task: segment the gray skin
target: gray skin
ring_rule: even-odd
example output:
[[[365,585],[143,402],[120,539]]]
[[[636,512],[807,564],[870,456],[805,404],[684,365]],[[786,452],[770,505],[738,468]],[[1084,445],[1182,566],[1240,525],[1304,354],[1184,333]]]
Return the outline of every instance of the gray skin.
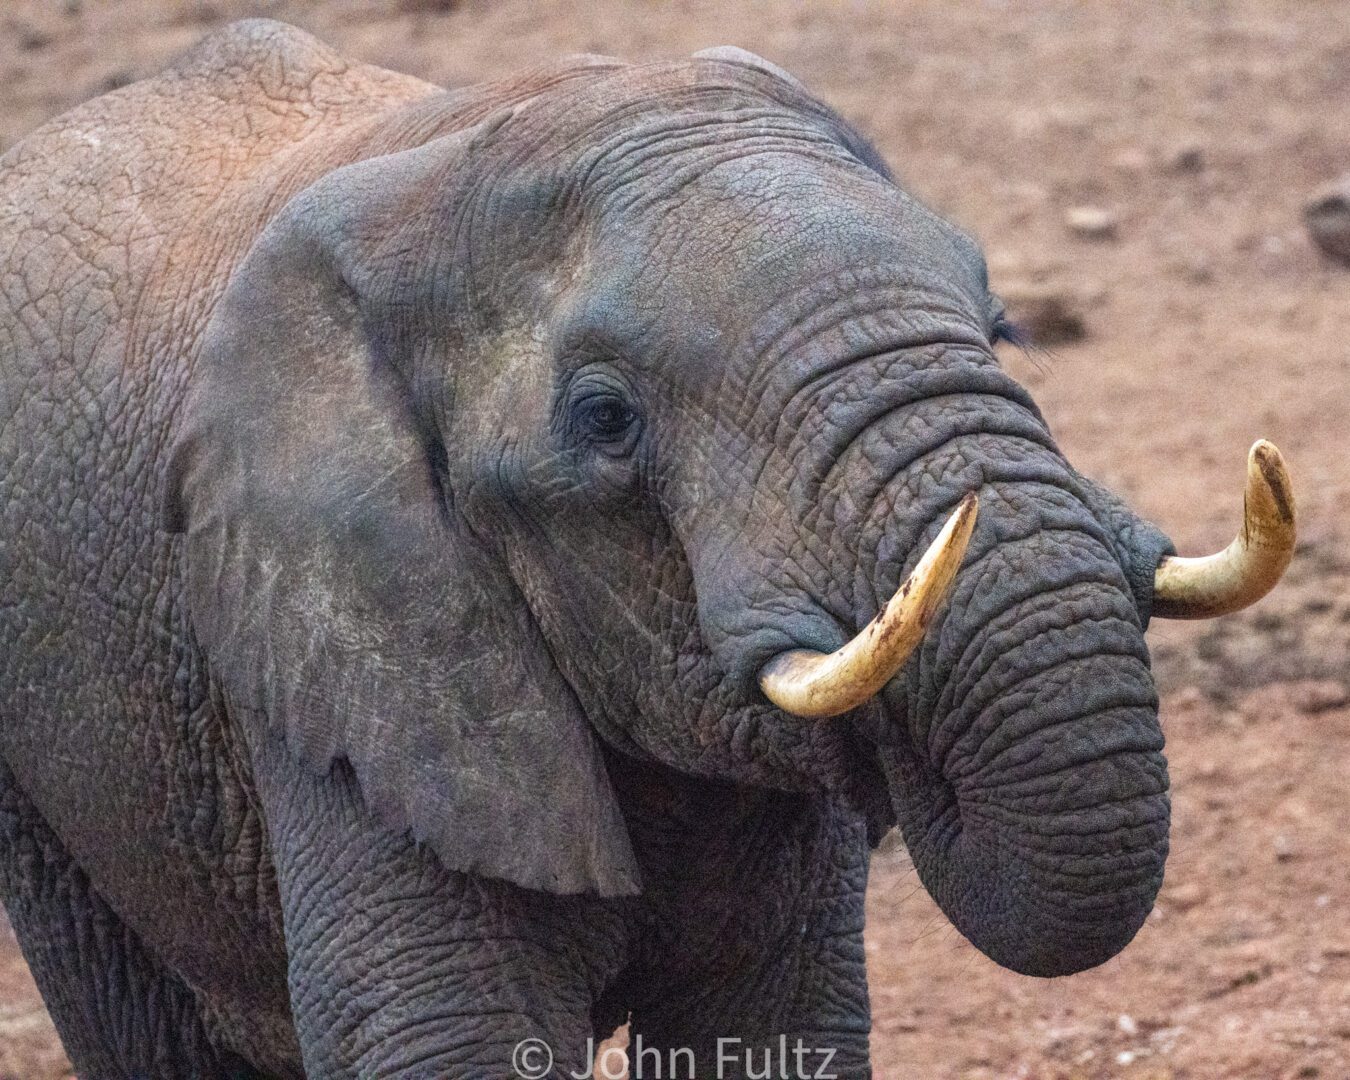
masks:
[[[961,932],[998,963],[1035,976],[1065,975],[1103,962],[1129,942],[1151,909],[1167,854],[1168,783],[1144,633],[1163,538],[1065,462],[1031,399],[995,362],[998,313],[976,245],[902,192],[869,145],[782,71],[734,49],[654,66],[581,57],[498,84],[451,92],[349,62],[288,27],[252,21],[216,34],[163,75],[88,104],[39,131],[0,160],[0,785],[0,891],[72,1060],[83,1077],[505,1077],[518,1039],[550,1042],[559,1076],[585,1067],[585,1043],[630,1016],[646,1047],[688,1047],[711,1075],[720,1036],[751,1046],[830,1048],[838,1076],[869,1076],[862,906],[871,846],[898,822],[925,885]],[[876,700],[833,722],[792,718],[763,699],[755,673],[783,648],[837,648],[878,610],[967,491],[983,500],[975,536],[950,598],[917,653]]]

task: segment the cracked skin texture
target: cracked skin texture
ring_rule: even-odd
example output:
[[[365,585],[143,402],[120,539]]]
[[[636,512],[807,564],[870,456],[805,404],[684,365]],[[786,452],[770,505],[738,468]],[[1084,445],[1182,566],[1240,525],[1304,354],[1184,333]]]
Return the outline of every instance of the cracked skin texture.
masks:
[[[91,102],[41,129],[0,160],[0,228],[11,241],[0,281],[0,891],[73,1063],[84,1076],[501,1076],[524,1034],[549,1040],[561,1071],[583,1068],[585,1040],[631,1018],[647,1046],[687,1046],[714,1062],[718,1036],[833,1047],[838,1075],[869,1076],[862,915],[869,844],[899,816],[926,884],[971,939],[1006,963],[1048,975],[1100,962],[1125,944],[1151,905],[1166,848],[1166,780],[1139,614],[1162,541],[1063,463],[1033,405],[991,359],[982,266],[969,241],[898,194],[871,148],[788,78],[732,55],[636,70],[584,57],[498,84],[452,92],[342,59],[298,30],[252,21],[215,34],[162,75]],[[755,696],[753,672],[783,646],[834,647],[843,628],[863,626],[958,498],[982,483],[991,495],[972,559],[914,665],[852,723],[792,723]],[[639,454],[559,451],[545,342],[561,357],[562,386],[644,382],[653,430]],[[769,297],[745,292],[731,260],[758,251],[782,278],[818,258],[821,271]],[[763,318],[733,347],[693,316],[724,295]],[[480,158],[517,182],[482,185],[458,217],[437,201]],[[477,253],[472,281],[428,247],[447,238]],[[649,368],[580,363],[626,344]],[[555,171],[519,167],[549,144]],[[661,350],[676,340],[697,354],[677,365]],[[697,117],[669,119],[667,97]]]
[[[80,1076],[302,1075],[276,878],[251,769],[195,643],[184,631],[178,546],[158,524],[167,491],[164,463],[207,322],[232,273],[265,225],[290,197],[338,165],[420,144],[569,76],[565,69],[458,96],[412,78],[347,61],[300,31],[257,20],[216,33],[160,75],[83,105],[41,128],[6,156],[0,168],[0,224],[8,250],[0,275],[0,462],[5,545],[0,550],[0,610],[5,642],[0,737],[5,762],[5,898],[31,966]],[[450,896],[395,897],[453,944],[500,921],[478,910],[508,890],[456,879]],[[404,954],[407,980],[454,979],[455,963],[436,964],[428,949]],[[520,994],[533,1002],[548,995],[547,963],[533,955]],[[473,1057],[494,1049],[486,1036],[447,1065],[457,1075],[480,1075]],[[849,867],[855,899],[841,921],[859,931],[865,871]],[[331,1022],[337,1055],[351,1053],[358,1023]],[[617,957],[623,933],[605,925],[591,951]],[[556,935],[577,934],[577,913],[566,909],[551,919]],[[774,841],[727,858],[774,862]],[[378,1075],[430,1075],[417,1060]],[[373,986],[393,974],[373,961],[362,977]],[[426,892],[424,856],[406,851]],[[566,1003],[573,965],[553,985]],[[387,935],[403,921],[366,928]],[[368,1075],[373,1056],[349,1075]]]

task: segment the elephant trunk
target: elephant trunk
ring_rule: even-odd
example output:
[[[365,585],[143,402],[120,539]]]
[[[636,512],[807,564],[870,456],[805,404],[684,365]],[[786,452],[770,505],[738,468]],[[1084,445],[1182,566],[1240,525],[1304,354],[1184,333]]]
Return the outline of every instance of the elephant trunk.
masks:
[[[1139,622],[1128,590],[1111,582],[1109,553],[1088,535],[1043,533],[990,548],[957,585],[951,614],[925,656],[883,694],[887,723],[908,729],[878,746],[893,806],[921,880],[958,929],[993,960],[1022,973],[1044,976],[1069,974],[1105,962],[1128,943],[1147,917],[1161,882],[1168,845],[1168,780],[1155,692]],[[1039,591],[1010,600],[994,583],[1012,567],[1038,566]]]

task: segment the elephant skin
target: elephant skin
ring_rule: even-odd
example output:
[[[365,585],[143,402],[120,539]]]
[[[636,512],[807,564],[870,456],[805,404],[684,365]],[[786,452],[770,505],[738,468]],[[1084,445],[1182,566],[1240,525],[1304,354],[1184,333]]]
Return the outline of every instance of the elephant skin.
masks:
[[[1004,324],[976,245],[904,193],[870,144],[788,74],[735,48],[656,65],[577,57],[497,83],[450,91],[345,59],[299,31],[256,20],[215,33],[162,74],[87,103],[38,130],[0,161],[0,893],[77,1072],[84,1077],[503,1077],[522,1038],[549,1044],[555,1077],[585,1071],[589,1042],[627,1020],[649,1053],[686,1050],[705,1073],[802,1072],[870,1076],[862,907],[871,847],[898,824],[926,887],[976,947],[1022,973],[1060,976],[1103,962],[1127,944],[1152,908],[1168,846],[1168,781],[1144,634],[1163,537],[1064,461],[1033,402],[993,357]],[[762,697],[755,676],[783,649],[836,649],[877,613],[962,497],[976,491],[983,506],[963,569],[918,651],[876,699],[831,722],[788,716]]]

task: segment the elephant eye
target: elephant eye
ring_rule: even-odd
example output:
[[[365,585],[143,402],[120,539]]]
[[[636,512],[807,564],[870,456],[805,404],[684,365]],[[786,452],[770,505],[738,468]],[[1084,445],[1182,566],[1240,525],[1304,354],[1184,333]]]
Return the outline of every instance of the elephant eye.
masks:
[[[638,425],[637,413],[620,397],[612,392],[594,392],[580,398],[574,405],[574,429],[579,436],[594,444],[604,447],[610,452],[621,452],[631,447]]]

